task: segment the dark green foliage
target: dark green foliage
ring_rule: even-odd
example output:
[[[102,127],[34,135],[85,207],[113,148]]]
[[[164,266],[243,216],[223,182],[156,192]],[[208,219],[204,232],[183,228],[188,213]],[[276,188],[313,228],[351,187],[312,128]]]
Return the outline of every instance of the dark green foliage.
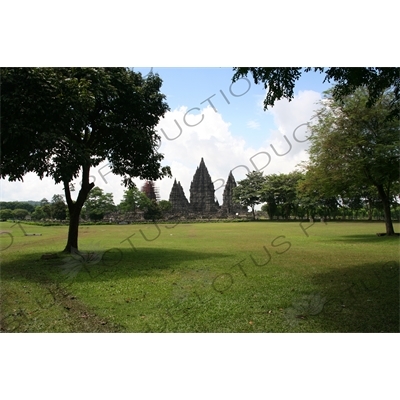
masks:
[[[63,197],[60,195],[55,194],[52,199],[52,203],[50,205],[51,215],[53,219],[60,220],[65,220],[67,216],[67,206],[64,201]]]
[[[161,218],[162,218],[162,213],[161,209],[158,204],[155,200],[145,199],[147,200],[143,203],[141,207],[144,212],[143,217],[147,220],[152,220],[153,222]]]
[[[143,192],[139,191],[137,187],[131,187],[124,192],[123,200],[121,202],[118,207],[120,211],[125,212],[135,212],[139,209],[141,209],[142,204],[146,201],[147,197],[146,196]]]
[[[29,212],[27,210],[23,209],[15,209],[12,211],[13,217],[13,218],[18,219],[25,219],[29,214]]]
[[[362,67],[352,68],[332,67],[326,68],[320,67],[310,68],[312,67],[303,68],[297,67],[293,68],[249,67],[236,67],[232,69],[236,72],[233,77],[234,81],[251,74],[256,84],[263,83],[267,93],[264,103],[265,109],[275,104],[275,101],[286,98],[290,101],[294,96],[294,89],[296,82],[302,74],[312,71],[326,74],[323,81],[331,82],[332,81],[336,84],[333,90],[333,98],[337,101],[341,101],[347,96],[353,93],[358,89],[363,87],[368,89],[369,95],[366,105],[369,107],[374,104],[387,89],[392,88],[394,96],[390,104],[390,115],[398,119],[400,115],[400,68]]]
[[[10,209],[1,209],[0,212],[0,220],[5,220],[12,219],[14,216],[13,211]]]
[[[98,187],[94,187],[89,193],[88,197],[85,204],[83,212],[89,219],[98,221],[102,219],[107,214],[115,211],[116,207],[114,204],[113,197],[112,193],[105,193],[102,189]]]
[[[52,210],[49,201],[45,198],[43,198],[40,202],[42,209],[45,215],[45,218],[50,219],[52,216]]]
[[[99,210],[93,210],[88,213],[88,215],[89,219],[95,221],[101,221],[104,217],[105,213]]]
[[[9,201],[7,202],[3,201],[1,202],[0,203],[0,209],[9,209],[13,210],[18,208],[19,209],[24,209],[28,211],[29,212],[33,212],[35,208],[35,206],[29,202],[13,201]]]
[[[43,207],[39,206],[38,205],[35,209],[35,210],[31,215],[33,220],[41,220],[46,218],[46,215],[44,211],[43,212]]]
[[[262,172],[257,171],[253,171],[253,172],[246,174],[247,178],[238,182],[237,185],[233,190],[233,197],[234,201],[238,203],[244,207],[251,207],[254,221],[255,219],[255,206],[263,201],[263,187],[265,183],[265,178]]]
[[[172,208],[172,203],[166,200],[160,200],[158,203],[160,209],[163,214],[168,213]]]
[[[54,219],[59,220],[65,220],[67,217],[67,208],[65,204],[66,203],[58,202],[53,205],[53,212],[52,214]]]
[[[262,200],[267,203],[266,209],[269,215],[270,219],[273,219],[275,215],[279,215],[285,219],[289,219],[292,214],[296,215],[298,208],[298,202],[297,187],[298,183],[303,176],[303,174],[297,171],[295,171],[288,174],[273,174],[265,177],[265,183],[262,190],[263,196]]]

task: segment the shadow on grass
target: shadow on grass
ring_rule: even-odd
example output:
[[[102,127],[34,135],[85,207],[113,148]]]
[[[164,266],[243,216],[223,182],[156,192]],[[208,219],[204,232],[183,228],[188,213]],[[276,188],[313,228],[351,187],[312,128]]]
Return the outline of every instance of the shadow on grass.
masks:
[[[392,236],[378,236],[375,234],[359,234],[357,235],[342,235],[337,237],[333,237],[328,240],[324,240],[331,242],[331,241],[340,242],[363,243],[379,243],[393,242],[398,241],[400,244],[400,238],[398,235]]]
[[[322,304],[312,306],[320,312],[314,314],[314,322],[318,325],[321,332],[399,332],[399,263],[397,259],[396,261],[368,264],[362,264],[340,270],[317,274],[312,277],[312,282],[318,286],[320,290],[309,303],[316,299]]]
[[[175,249],[155,248],[145,248],[136,250],[115,248],[104,251],[82,252],[78,254],[65,254],[59,253],[55,259],[44,260],[40,258],[41,254],[37,253],[21,255],[18,259],[2,265],[1,277],[2,281],[28,281],[40,283],[56,283],[65,287],[77,281],[81,282],[90,281],[105,281],[123,279],[136,276],[147,276],[155,273],[160,270],[170,269],[172,271],[183,264],[210,259],[230,257],[227,255],[202,251],[191,251]]]

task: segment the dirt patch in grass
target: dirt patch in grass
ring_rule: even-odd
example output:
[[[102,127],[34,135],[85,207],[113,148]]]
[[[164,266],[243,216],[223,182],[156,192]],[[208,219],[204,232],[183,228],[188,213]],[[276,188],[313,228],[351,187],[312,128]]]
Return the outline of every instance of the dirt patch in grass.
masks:
[[[103,333],[120,332],[122,328],[99,316],[76,297],[72,295],[64,289],[60,288],[53,284],[47,286],[47,288],[54,298],[55,303],[63,307],[65,311],[65,317],[73,332],[92,333]]]

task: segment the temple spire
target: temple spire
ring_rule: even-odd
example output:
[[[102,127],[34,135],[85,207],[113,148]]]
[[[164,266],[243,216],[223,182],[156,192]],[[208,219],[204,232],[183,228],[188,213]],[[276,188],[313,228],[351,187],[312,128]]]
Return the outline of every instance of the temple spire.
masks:
[[[204,161],[202,156],[200,163],[199,167],[198,167],[191,183],[190,190],[190,204],[192,212],[201,213],[206,213],[215,212],[219,209],[215,202],[215,190],[211,178]]]
[[[177,180],[175,178],[173,186],[170,193],[169,200],[172,206],[172,211],[177,212],[183,212],[188,211],[189,205],[189,203],[185,195],[182,187],[180,183],[180,182],[175,181]]]
[[[228,178],[226,182],[224,191],[223,196],[223,201],[222,210],[228,214],[234,214],[234,213],[242,211],[240,205],[239,205],[233,201],[233,190],[237,185],[234,177],[232,173],[232,171],[230,171]]]

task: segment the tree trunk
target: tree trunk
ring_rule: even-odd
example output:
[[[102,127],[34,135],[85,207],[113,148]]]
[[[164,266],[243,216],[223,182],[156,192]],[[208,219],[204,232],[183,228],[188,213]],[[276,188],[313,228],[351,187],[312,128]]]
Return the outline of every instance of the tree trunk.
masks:
[[[386,234],[387,236],[391,236],[395,234],[391,217],[390,206],[390,202],[389,197],[386,193],[384,189],[383,185],[376,185],[380,197],[382,201],[383,205],[384,216],[386,229]]]
[[[77,207],[73,207],[73,210],[69,209],[70,218],[69,225],[68,237],[66,246],[64,250],[64,252],[71,253],[73,249],[78,250],[78,237],[79,223],[80,213],[81,209],[77,211]]]
[[[90,168],[89,164],[83,166],[82,181],[82,185],[77,198],[75,202],[72,200],[68,181],[64,181],[64,189],[70,217],[68,236],[66,247],[62,252],[71,253],[73,249],[76,251],[78,250],[78,239],[79,221],[82,208],[85,202],[90,191],[94,187],[94,183],[89,183],[89,172]]]
[[[372,221],[373,205],[372,199],[368,198],[368,221]]]
[[[253,206],[251,206],[252,210],[253,218],[254,222],[256,220],[255,211],[255,207]]]

